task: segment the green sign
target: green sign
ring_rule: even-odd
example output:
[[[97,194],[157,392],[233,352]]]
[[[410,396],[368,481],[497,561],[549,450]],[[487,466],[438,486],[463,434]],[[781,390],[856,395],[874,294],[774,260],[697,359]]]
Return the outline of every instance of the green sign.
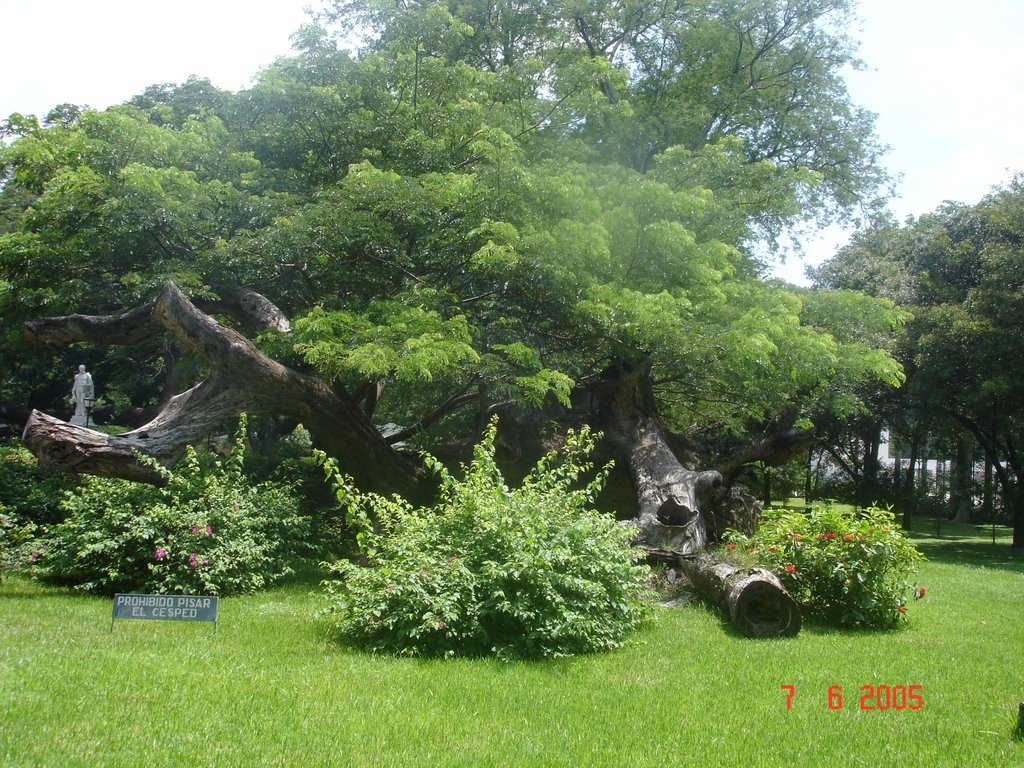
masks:
[[[217,622],[219,598],[215,596],[127,594],[117,593],[114,599],[112,621],[118,619],[139,619]]]

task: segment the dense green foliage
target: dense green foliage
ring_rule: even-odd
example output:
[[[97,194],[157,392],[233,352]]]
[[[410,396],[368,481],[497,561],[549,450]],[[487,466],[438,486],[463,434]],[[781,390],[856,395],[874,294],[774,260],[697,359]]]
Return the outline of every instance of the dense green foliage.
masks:
[[[849,340],[819,307],[831,301],[766,283],[754,250],[807,217],[827,218],[871,205],[882,184],[871,117],[851,104],[840,71],[856,63],[849,0],[722,1],[693,3],[531,3],[516,5],[337,2],[330,28],[311,24],[294,35],[296,53],[263,69],[252,88],[232,95],[201,79],[153,88],[101,113],[63,108],[43,122],[15,115],[3,125],[12,142],[0,151],[0,282],[0,311],[12,325],[0,345],[0,398],[35,408],[62,405],[69,372],[85,361],[97,378],[101,406],[148,406],[196,382],[203,367],[176,344],[154,339],[130,350],[82,348],[60,354],[28,347],[13,330],[28,318],[74,312],[117,313],[150,299],[168,278],[194,297],[215,298],[223,286],[245,285],[266,294],[293,318],[292,336],[263,338],[263,347],[288,364],[311,367],[352,394],[378,387],[382,397],[367,406],[377,423],[415,424],[440,405],[516,401],[531,407],[561,400],[594,382],[610,360],[649,358],[667,424],[704,442],[744,436],[784,409],[815,419],[835,405],[844,414],[859,402],[856,382],[899,383],[899,368],[871,342]],[[885,319],[888,304],[845,295],[836,304],[872,321]],[[469,417],[438,419],[422,443],[466,436]],[[339,50],[333,29],[345,34],[358,25],[372,38],[355,53]]]
[[[251,484],[242,473],[243,452],[240,438],[231,456],[223,461],[208,455],[200,457],[191,447],[162,488],[105,478],[85,477],[79,487],[67,493],[62,506],[67,518],[34,544],[38,552],[34,564],[41,575],[84,590],[108,593],[132,591],[167,594],[242,594],[265,588],[292,572],[296,561],[303,553],[309,523],[298,515],[296,498],[288,487],[273,483]]]
[[[518,488],[509,488],[494,460],[495,423],[491,425],[459,480],[434,459],[427,460],[442,479],[441,501],[431,509],[414,508],[401,500],[360,493],[325,456],[326,469],[354,523],[362,528],[359,539],[364,562],[340,561],[333,566],[341,580],[325,582],[330,609],[344,638],[372,650],[419,655],[493,654],[503,659],[563,656],[619,647],[628,631],[638,626],[651,610],[644,594],[648,569],[637,562],[643,556],[629,544],[632,535],[610,516],[589,510],[608,470],[580,487],[580,477],[592,468],[586,461],[596,439],[587,431],[567,436],[564,451],[548,453]]]
[[[34,541],[44,527],[62,520],[66,514],[62,507],[64,492],[77,486],[77,479],[63,474],[41,475],[35,459],[27,449],[13,445],[0,445],[0,571],[27,566],[33,562]]]
[[[745,551],[753,555],[758,563],[776,573],[794,598],[816,618],[838,626],[883,629],[897,626],[905,616],[907,597],[921,595],[907,580],[923,558],[897,524],[892,512],[874,507],[858,511],[846,506],[825,504],[809,512],[775,509],[766,511],[758,532],[752,536],[733,533],[727,537],[727,549]]]
[[[42,474],[33,455],[25,447],[9,444],[0,446],[0,506],[5,507],[8,514],[20,522],[34,524],[49,524],[63,520],[64,513],[61,508],[61,502],[65,491],[76,486],[77,478],[62,474]]]
[[[1015,545],[1024,547],[1024,498],[1018,481],[1024,471],[1020,450],[1024,435],[1024,317],[1021,300],[1024,288],[1024,182],[1020,177],[973,205],[949,204],[901,227],[891,223],[864,232],[816,273],[821,286],[865,291],[900,303],[912,315],[895,353],[902,361],[909,378],[901,393],[878,398],[876,412],[885,418],[903,443],[914,447],[918,455],[943,450],[948,457],[960,455],[951,494],[955,503],[978,492],[969,464],[972,452],[988,461],[998,478],[1005,520],[1015,520]]]

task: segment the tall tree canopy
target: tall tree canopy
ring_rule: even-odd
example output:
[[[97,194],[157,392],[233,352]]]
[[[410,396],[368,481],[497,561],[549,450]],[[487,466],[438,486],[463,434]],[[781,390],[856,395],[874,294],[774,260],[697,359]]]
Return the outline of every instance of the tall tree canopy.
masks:
[[[84,357],[100,370],[105,394],[123,408],[170,402],[176,418],[198,401],[218,415],[242,406],[311,419],[318,407],[333,413],[321,429],[362,418],[366,422],[330,444],[374,485],[385,486],[395,470],[370,422],[396,421],[433,442],[471,437],[489,412],[507,406],[598,421],[637,485],[643,511],[646,482],[651,514],[690,522],[698,503],[680,485],[679,462],[667,448],[655,462],[643,446],[665,445],[664,427],[706,447],[687,463],[722,470],[728,483],[746,461],[777,459],[798,444],[815,415],[856,411],[860,382],[900,383],[903,373],[878,340],[901,322],[891,302],[851,293],[798,291],[763,280],[749,247],[802,217],[838,215],[873,201],[882,180],[870,116],[851,105],[840,72],[854,61],[846,0],[721,0],[695,3],[336,3],[333,23],[370,30],[373,41],[355,55],[339,49],[328,28],[312,24],[295,35],[296,54],[268,66],[251,89],[230,95],[201,80],[152,87],[122,106],[48,121],[8,120],[14,141],[0,152],[0,278],[12,288],[0,298],[5,319],[66,316],[29,326],[27,338],[54,346],[112,338],[141,342],[130,347],[84,347],[56,358],[11,330],[1,349],[3,398],[31,407],[54,407],[72,366]],[[258,337],[259,348],[307,377],[295,380],[276,368],[246,368],[209,356],[214,348],[259,354],[234,336],[208,337],[189,305]],[[236,384],[291,382],[318,404],[299,409],[287,396],[227,395]],[[155,426],[115,444],[147,451]],[[714,477],[685,481],[710,498]],[[105,317],[131,311],[114,332]],[[206,385],[170,400],[206,376]]]

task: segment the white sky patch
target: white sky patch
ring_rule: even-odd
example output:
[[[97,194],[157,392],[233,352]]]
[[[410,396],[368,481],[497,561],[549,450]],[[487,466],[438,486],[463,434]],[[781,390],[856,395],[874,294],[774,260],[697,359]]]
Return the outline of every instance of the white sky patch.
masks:
[[[14,112],[31,113],[41,118],[55,105],[67,102],[101,109],[127,100],[154,83],[182,83],[192,75],[208,78],[218,87],[234,91],[247,87],[261,68],[290,53],[290,36],[309,20],[303,9],[311,0],[272,0],[263,4],[248,0],[93,0],[0,0],[2,47],[7,70],[0,82],[0,116],[5,117]]]
[[[860,54],[869,70],[851,74],[848,81],[853,102],[876,113],[879,137],[892,148],[883,161],[893,175],[901,177],[891,208],[899,220],[932,212],[945,201],[975,204],[995,186],[1005,184],[1015,172],[1024,172],[1024,70],[1019,61],[1024,46],[1024,1],[1006,0],[860,0],[860,14],[864,20]],[[790,256],[774,273],[792,282],[806,284],[803,274],[806,265],[818,265],[849,240],[850,232],[834,227],[804,241],[805,259]]]

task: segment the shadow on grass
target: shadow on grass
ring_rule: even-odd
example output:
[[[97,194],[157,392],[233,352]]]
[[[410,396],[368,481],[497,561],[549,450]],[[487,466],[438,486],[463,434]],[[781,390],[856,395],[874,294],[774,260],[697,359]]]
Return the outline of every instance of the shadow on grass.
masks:
[[[919,550],[931,561],[962,566],[1005,570],[1014,573],[1024,574],[1024,550],[1015,549],[1004,543],[993,544],[975,540],[926,538],[914,542]]]
[[[24,572],[15,570],[6,572],[0,584],[0,599],[53,598],[58,597],[62,599],[71,598],[85,601],[97,597],[84,592],[77,592],[64,585],[56,585],[43,582]]]

